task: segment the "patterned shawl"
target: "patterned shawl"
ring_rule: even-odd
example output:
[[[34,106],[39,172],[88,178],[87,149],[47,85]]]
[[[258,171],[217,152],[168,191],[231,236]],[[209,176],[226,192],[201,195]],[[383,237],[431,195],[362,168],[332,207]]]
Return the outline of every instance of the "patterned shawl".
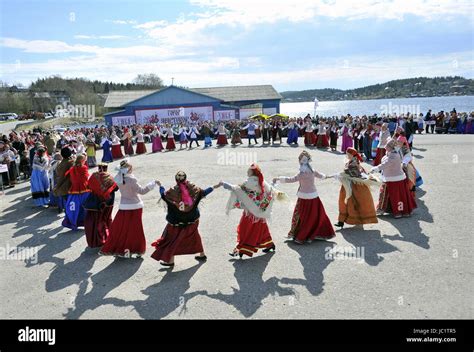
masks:
[[[89,182],[89,187],[94,194],[103,200],[108,200],[112,192],[117,186],[117,185],[113,178],[110,174],[106,172],[99,171],[93,173],[89,179],[88,184]]]
[[[182,193],[178,184],[171,188],[166,191],[164,197],[166,201],[172,204],[182,212],[188,212],[193,209],[195,204],[201,199],[202,192],[201,188],[198,187],[192,183],[185,181],[185,185],[188,190],[190,196],[192,200],[192,204],[185,204],[182,200]]]

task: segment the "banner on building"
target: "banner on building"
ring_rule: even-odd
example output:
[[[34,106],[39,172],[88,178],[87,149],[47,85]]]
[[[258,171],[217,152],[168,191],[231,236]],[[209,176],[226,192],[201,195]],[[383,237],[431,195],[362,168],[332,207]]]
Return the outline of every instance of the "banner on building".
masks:
[[[135,116],[131,115],[133,116],[113,116],[112,119],[112,125],[117,126],[123,126],[132,125],[136,123],[135,120]]]
[[[150,109],[136,110],[135,113],[137,124],[157,124],[168,123],[172,124],[183,123],[190,123],[195,122],[208,121],[213,119],[213,106],[206,106],[202,107],[189,107],[157,109]]]
[[[277,113],[277,109],[275,108],[264,108],[263,110],[263,114],[269,115],[269,116]]]
[[[239,110],[240,119],[243,120],[249,118],[249,117],[254,115],[261,114],[262,112],[262,108],[245,108]]]
[[[225,121],[237,119],[236,118],[235,110],[217,110],[215,111],[214,112],[214,121]]]

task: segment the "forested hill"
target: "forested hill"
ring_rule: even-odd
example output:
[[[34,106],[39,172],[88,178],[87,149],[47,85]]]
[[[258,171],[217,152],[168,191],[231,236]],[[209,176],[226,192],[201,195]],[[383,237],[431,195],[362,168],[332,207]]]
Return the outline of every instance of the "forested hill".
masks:
[[[451,95],[474,95],[474,80],[465,78],[458,76],[452,77],[441,77],[429,78],[423,77],[407,79],[393,80],[385,83],[372,85],[360,88],[347,90],[335,89],[329,88],[298,91],[291,91],[279,92],[283,97],[283,102],[290,102],[313,101],[316,96],[319,101],[353,100],[364,99],[398,98],[417,97],[448,96]]]

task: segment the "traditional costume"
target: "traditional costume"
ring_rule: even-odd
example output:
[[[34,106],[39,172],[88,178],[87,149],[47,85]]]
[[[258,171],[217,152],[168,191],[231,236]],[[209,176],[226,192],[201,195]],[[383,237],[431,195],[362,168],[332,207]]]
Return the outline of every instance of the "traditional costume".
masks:
[[[167,209],[167,224],[160,238],[151,244],[156,249],[151,257],[158,261],[162,261],[161,264],[167,266],[174,266],[174,256],[178,255],[195,254],[201,254],[195,258],[201,260],[205,260],[204,250],[202,245],[202,241],[198,230],[200,214],[198,206],[203,198],[213,191],[214,187],[209,187],[204,190],[187,181],[185,172],[179,171],[175,177],[177,184],[166,192],[164,187],[160,185],[160,192],[162,200],[166,203]]]
[[[247,125],[242,128],[242,130],[247,130],[247,135],[249,146],[251,145],[251,140],[253,139],[256,145],[257,144],[258,144],[256,133],[258,126],[253,122],[249,122]]]
[[[317,148],[328,148],[329,144],[327,134],[327,124],[323,121],[321,121],[317,126],[317,137],[316,142],[315,144]]]
[[[128,131],[127,130],[122,138],[124,147],[124,151],[125,155],[129,155],[130,156],[134,154],[134,151],[132,141],[131,133]]]
[[[144,138],[143,131],[141,130],[139,131],[138,132],[136,138],[137,141],[136,154],[144,154],[147,152]]]
[[[390,133],[387,127],[387,123],[384,123],[381,130],[379,135],[377,149],[375,158],[373,162],[373,166],[377,166],[380,164],[383,157],[386,153],[385,146],[387,142],[390,137]]]
[[[325,179],[326,175],[313,170],[310,164],[311,158],[308,152],[304,151],[299,155],[300,170],[298,174],[292,177],[279,177],[274,180],[283,183],[292,183],[299,182],[299,186],[297,194],[298,198],[293,214],[290,230],[287,237],[293,240],[297,243],[302,244],[316,239],[321,240],[326,240],[335,236],[334,230],[316,190],[315,183],[315,178]]]
[[[262,134],[261,132],[262,138],[262,143],[269,143],[270,141],[270,125],[266,122],[264,122],[262,126]],[[250,143],[250,138],[249,140],[249,145]],[[256,138],[255,141],[256,143]]]
[[[71,229],[76,230],[80,227],[84,226],[85,210],[83,205],[89,195],[90,191],[88,187],[88,179],[89,177],[88,168],[85,164],[85,160],[83,155],[78,155],[74,164],[65,174],[65,177],[69,175],[71,186],[69,190],[65,208],[65,217],[62,223],[63,226]]]
[[[164,149],[161,138],[161,134],[157,127],[155,126],[153,131],[151,135],[152,145],[152,151],[153,153],[160,152]]]
[[[56,185],[55,184],[56,174],[56,170],[62,158],[60,154],[55,154],[51,162],[50,167],[48,171],[49,187],[50,190],[49,195],[49,205],[53,207],[58,207],[60,202],[60,197],[56,196],[53,191]]]
[[[174,137],[175,134],[172,128],[173,127],[168,127],[163,135],[164,139],[165,137],[167,141],[166,144],[166,150],[167,150],[171,151],[176,149],[176,147]]]
[[[243,209],[242,217],[237,228],[237,245],[231,254],[232,256],[239,255],[241,258],[244,254],[251,257],[261,248],[265,253],[276,249],[273,241],[266,221],[270,219],[273,203],[275,198],[282,199],[285,195],[264,181],[263,175],[260,169],[256,164],[252,164],[248,173],[248,178],[242,185],[234,185],[224,182],[223,184],[224,188],[232,192],[227,204],[226,211],[227,215],[232,208]]]
[[[31,191],[33,200],[36,206],[45,206],[49,204],[49,190],[48,169],[50,165],[50,158],[46,155],[46,150],[42,147],[38,148],[33,160],[33,169],[30,182],[31,182]]]
[[[62,159],[56,168],[56,171],[54,177],[54,182],[55,186],[53,190],[55,196],[57,197],[59,212],[65,210],[65,207],[69,190],[71,186],[69,175],[66,175],[66,173],[74,164],[74,158],[72,155],[72,150],[68,147],[62,147],[61,152]]]
[[[402,159],[402,166],[408,180],[410,189],[414,194],[416,190],[416,187],[420,187],[423,183],[423,180],[417,169],[414,166],[412,153],[411,153],[408,142],[405,136],[400,135],[397,139],[399,143],[399,148],[400,146],[399,152]]]
[[[378,223],[373,199],[370,190],[370,186],[380,185],[379,181],[372,177],[370,179],[360,164],[362,162],[362,158],[354,148],[349,148],[346,150],[347,158],[343,172],[333,176],[341,182],[341,186],[339,194],[339,212],[338,223],[334,225],[343,228],[344,224],[359,225],[374,223]]]
[[[143,195],[154,189],[156,184],[153,180],[144,187],[140,185],[134,175],[131,173],[132,167],[127,160],[123,160],[120,164],[120,168],[118,173],[115,177],[115,181],[119,188],[121,195],[119,209],[110,227],[108,238],[100,252],[101,255],[111,255],[129,258],[134,257],[140,257],[146,252],[146,241],[143,228],[142,220],[143,202],[139,195]]]
[[[305,129],[304,142],[305,146],[314,146],[314,145],[316,142],[316,136],[313,130],[313,126],[311,120],[307,120],[305,125]]]
[[[200,130],[201,135],[204,137],[204,149],[212,146],[212,141],[211,136],[212,132],[207,123],[204,123]]]
[[[112,155],[114,160],[123,158],[125,156],[122,154],[120,138],[114,133],[112,135]]]
[[[232,136],[231,143],[233,145],[242,144],[240,129],[238,125],[235,125],[232,129],[231,134],[232,132]]]
[[[2,173],[2,180],[4,186],[9,183],[11,187],[14,187],[17,182],[18,173],[17,168],[16,160],[17,156],[3,141],[0,141],[0,148],[3,148],[0,152],[0,164],[5,164],[8,168],[8,172]]]
[[[218,138],[217,139],[217,144],[218,146],[222,146],[228,144],[227,137],[227,132],[228,132],[223,123],[220,123],[217,129]]]
[[[183,126],[181,127],[180,127],[178,132],[180,144],[180,148],[181,150],[184,144],[186,148],[188,143],[187,132],[187,128]]]
[[[99,164],[99,170],[91,175],[88,181],[88,186],[91,191],[83,206],[86,210],[86,214],[84,224],[86,238],[88,246],[92,248],[101,247],[106,241],[109,235],[109,231],[112,221],[112,214],[115,192],[119,189],[112,176],[107,171],[107,164]]]
[[[349,121],[346,121],[342,129],[341,133],[342,137],[342,141],[341,150],[344,154],[348,148],[353,146],[353,141],[352,139],[350,126]]]
[[[193,142],[195,142],[198,148],[200,146],[198,142],[198,135],[200,135],[200,134],[196,126],[192,126],[189,131],[188,134],[190,141],[189,147],[191,150]]]
[[[98,146],[92,138],[94,136],[89,136],[89,137],[86,142],[86,150],[87,160],[87,164],[89,168],[92,168],[97,166],[96,155],[96,149]]]
[[[390,139],[386,145],[387,154],[382,159],[381,164],[371,169],[371,172],[382,172],[382,179],[383,183],[380,188],[379,201],[377,207],[377,212],[380,216],[384,213],[391,213],[397,218],[404,216],[410,216],[413,210],[417,207],[415,199],[413,194],[410,190],[408,180],[402,168],[402,159],[399,153],[395,149],[398,142],[394,139]]]
[[[287,142],[290,146],[291,145],[293,144],[298,145],[299,129],[300,126],[295,122],[294,121],[290,121],[288,125],[286,126],[288,133]]]
[[[329,132],[330,140],[330,147],[332,151],[336,151],[337,147],[337,142],[339,134],[339,129],[336,124],[333,124],[330,128]]]
[[[102,160],[103,163],[108,163],[113,162],[113,156],[111,152],[111,143],[106,136],[104,136],[101,141],[101,145],[100,145],[103,151],[103,155]]]

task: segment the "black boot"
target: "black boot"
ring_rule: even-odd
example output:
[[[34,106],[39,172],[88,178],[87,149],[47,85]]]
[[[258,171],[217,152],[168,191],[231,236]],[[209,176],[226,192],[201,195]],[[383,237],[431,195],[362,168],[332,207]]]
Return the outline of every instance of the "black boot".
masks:
[[[342,229],[344,225],[344,222],[339,222],[341,221],[337,222],[338,223],[334,224],[334,226],[339,227]]]
[[[274,252],[276,248],[276,247],[274,244],[270,247],[266,248],[262,250],[264,253],[268,253],[268,252],[272,251]]]

